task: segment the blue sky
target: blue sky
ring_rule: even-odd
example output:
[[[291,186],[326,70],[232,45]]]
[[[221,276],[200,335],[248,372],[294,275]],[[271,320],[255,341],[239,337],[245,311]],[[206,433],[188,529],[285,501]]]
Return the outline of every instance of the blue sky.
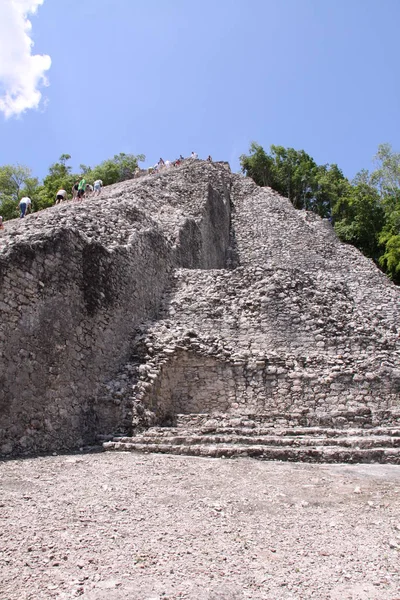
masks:
[[[379,143],[388,142],[400,151],[399,108],[400,104],[399,45],[400,2],[396,0],[180,0],[141,2],[134,0],[46,0],[30,18],[32,23],[33,54],[51,56],[51,68],[46,72],[50,86],[41,89],[43,97],[38,109],[31,109],[7,119],[0,113],[0,164],[15,163],[27,164],[40,177],[45,175],[49,165],[63,153],[72,154],[72,166],[77,169],[80,163],[93,165],[120,152],[145,153],[147,166],[160,158],[171,159],[194,150],[204,159],[210,152],[215,160],[229,160],[234,171],[239,169],[238,158],[254,139],[266,148],[272,143],[306,150],[319,163],[337,162],[349,178],[363,167],[369,168]],[[0,94],[3,89],[0,66]]]

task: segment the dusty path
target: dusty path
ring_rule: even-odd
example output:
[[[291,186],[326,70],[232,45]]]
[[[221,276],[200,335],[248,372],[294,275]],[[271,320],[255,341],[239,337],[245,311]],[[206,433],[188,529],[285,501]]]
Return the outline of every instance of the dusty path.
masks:
[[[345,466],[268,463],[249,460],[226,460],[112,453],[74,456],[56,456],[0,463],[0,600],[33,600],[82,598],[86,600],[219,600],[264,599],[400,600],[400,466]]]

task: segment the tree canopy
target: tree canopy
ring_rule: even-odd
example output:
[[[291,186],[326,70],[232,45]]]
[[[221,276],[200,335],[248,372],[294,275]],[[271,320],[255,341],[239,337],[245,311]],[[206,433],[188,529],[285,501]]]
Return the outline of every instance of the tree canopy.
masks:
[[[81,165],[81,169],[83,174],[94,181],[98,179],[102,180],[104,185],[108,185],[133,178],[135,170],[138,166],[138,163],[145,160],[144,154],[136,155],[121,153],[112,158],[104,161],[98,165],[92,168],[85,165]]]
[[[259,144],[252,142],[249,155],[242,155],[240,159],[242,170],[245,174],[253,178],[258,185],[271,187],[290,200],[297,209],[311,210],[323,217],[330,216],[332,211],[332,203],[341,189],[346,187],[347,181],[336,164],[328,165],[317,165],[313,158],[303,150],[297,150],[280,146],[271,145],[269,155]]]

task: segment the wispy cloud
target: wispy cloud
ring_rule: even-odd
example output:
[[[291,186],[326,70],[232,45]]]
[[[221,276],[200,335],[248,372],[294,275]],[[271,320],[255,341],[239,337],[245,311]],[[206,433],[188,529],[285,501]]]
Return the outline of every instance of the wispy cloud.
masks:
[[[35,13],[44,0],[0,0],[0,111],[7,117],[18,115],[29,109],[38,107],[42,96],[40,91],[40,87],[48,84],[45,74],[51,65],[51,60],[49,56],[32,54],[33,41],[30,36],[32,26],[27,16]]]

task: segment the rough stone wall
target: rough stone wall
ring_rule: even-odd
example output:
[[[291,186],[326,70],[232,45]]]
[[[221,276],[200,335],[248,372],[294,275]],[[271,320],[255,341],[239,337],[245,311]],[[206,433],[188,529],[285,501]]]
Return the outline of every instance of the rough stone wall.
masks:
[[[139,368],[135,395],[163,421],[175,413],[203,412],[258,413],[307,414],[311,420],[322,420],[332,413],[364,414],[365,410],[398,412],[400,383],[398,336],[396,331],[388,331],[376,324],[374,319],[365,322],[365,314],[354,309],[354,301],[345,286],[326,287],[330,281],[317,282],[298,272],[240,268],[232,272],[218,272],[178,271],[177,288],[166,310],[168,317],[160,320],[146,333],[143,355],[145,359]],[[204,290],[199,298],[198,289]]]
[[[121,356],[126,356],[129,349],[129,330],[142,319],[155,315],[168,271],[169,258],[162,236],[144,234],[136,246],[127,251],[121,250],[109,252],[99,244],[88,244],[77,234],[69,230],[58,232],[40,248],[31,247],[32,254],[28,257],[24,246],[17,248],[18,258],[11,256],[8,264],[4,265],[1,289],[3,313],[1,338],[2,348],[0,409],[3,453],[17,443],[17,450],[33,449],[37,450],[79,444],[91,437],[102,419],[102,408],[96,407],[95,396],[98,385],[105,373],[113,372],[118,367]],[[108,410],[107,423],[113,423],[113,417]],[[14,268],[19,260],[19,269]]]
[[[8,222],[0,240],[0,305],[2,316],[0,327],[0,449],[3,454],[34,452],[71,448],[93,441],[97,432],[117,428],[132,420],[132,408],[104,398],[98,393],[104,381],[115,375],[131,354],[133,334],[142,322],[156,319],[164,290],[175,268],[186,254],[182,250],[182,232],[189,220],[197,241],[192,250],[193,264],[199,268],[223,265],[229,240],[229,203],[222,172],[208,169],[208,178],[194,177],[188,164],[171,178],[168,174],[143,178],[140,182],[131,181],[108,188],[100,198],[57,206],[19,221]],[[171,180],[181,196],[182,206],[171,190]],[[215,243],[211,251],[206,250],[213,239]],[[221,222],[214,222],[215,213]]]

